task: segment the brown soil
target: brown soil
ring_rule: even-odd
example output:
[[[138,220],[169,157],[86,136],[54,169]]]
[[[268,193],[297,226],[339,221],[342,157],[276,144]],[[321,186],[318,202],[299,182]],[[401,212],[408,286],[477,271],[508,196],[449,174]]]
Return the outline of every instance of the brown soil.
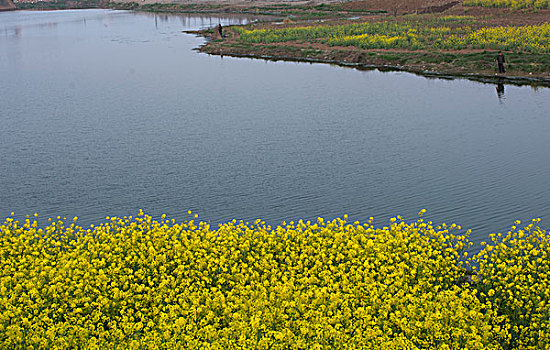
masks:
[[[415,13],[422,14],[429,13],[449,15],[466,15],[478,17],[485,17],[488,24],[509,25],[533,25],[545,23],[550,21],[550,10],[540,10],[536,12],[528,10],[513,11],[513,10],[502,8],[463,7],[461,1],[453,0],[366,0],[364,1],[355,1],[344,3],[343,8],[350,10],[362,10],[385,11],[390,15],[409,13]]]
[[[458,4],[460,1],[452,0],[374,0],[367,0],[363,1],[354,1],[343,4],[343,8],[350,10],[372,10],[385,11],[388,13],[393,15],[407,13],[411,13],[442,12]]]
[[[473,7],[462,7],[462,0],[368,0],[352,1],[328,0],[110,0],[113,2],[120,3],[135,2],[141,5],[147,4],[162,3],[178,5],[197,5],[196,10],[206,12],[243,12],[254,13],[254,8],[263,8],[282,4],[302,7],[323,4],[341,5],[344,10],[351,11],[385,11],[384,16],[393,16],[416,13],[421,14],[431,13],[449,15],[468,15],[478,17],[488,17],[488,23],[515,25],[538,24],[550,21],[550,10],[541,10],[534,12],[527,10],[513,11],[508,9]],[[21,1],[34,1],[32,0],[17,0]]]

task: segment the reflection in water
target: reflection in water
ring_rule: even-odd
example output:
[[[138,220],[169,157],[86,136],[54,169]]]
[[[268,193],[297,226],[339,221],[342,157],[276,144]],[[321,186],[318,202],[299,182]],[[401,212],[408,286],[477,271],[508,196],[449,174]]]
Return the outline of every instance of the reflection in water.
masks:
[[[85,27],[91,23],[98,20],[102,21],[103,26],[107,28],[111,26],[113,20],[117,21],[121,18],[132,16],[141,18],[146,17],[153,19],[156,28],[161,29],[161,23],[171,26],[171,22],[179,21],[184,30],[191,28],[195,30],[213,27],[220,22],[230,24],[245,24],[263,18],[268,18],[270,17],[241,15],[204,15],[198,16],[190,14],[181,14],[176,16],[172,16],[167,14],[146,14],[130,13],[126,11],[104,10],[100,10],[70,11],[41,11],[37,12],[29,11],[15,11],[8,15],[3,13],[0,19],[0,35],[7,38],[16,38],[21,39],[22,34],[34,36],[37,32],[40,36],[49,31],[57,31],[60,24],[64,26],[70,25],[70,23],[79,24]]]
[[[500,101],[501,100],[504,98],[505,87],[504,89],[503,79],[501,78],[500,78],[497,84],[496,89],[497,95]]]
[[[50,22],[46,23],[43,23],[38,25],[38,27],[42,30],[47,30],[45,29],[52,30],[53,30],[57,28],[58,23],[56,22]]]
[[[21,33],[22,31],[21,26],[17,26],[15,29],[15,35],[18,39],[19,38],[21,37]]]

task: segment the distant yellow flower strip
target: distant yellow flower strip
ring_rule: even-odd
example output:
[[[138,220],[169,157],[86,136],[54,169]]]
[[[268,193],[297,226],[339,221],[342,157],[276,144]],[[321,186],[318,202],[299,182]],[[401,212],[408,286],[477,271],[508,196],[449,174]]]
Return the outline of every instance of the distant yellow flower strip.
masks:
[[[509,50],[537,53],[550,53],[550,23],[533,26],[522,26],[516,27],[512,26],[483,28],[467,35],[456,35],[449,37],[443,45],[450,46],[472,47],[473,48]]]
[[[135,218],[108,218],[106,223],[86,229],[59,220],[44,228],[29,220],[21,224],[8,217],[0,227],[0,348],[11,349],[105,349],[439,349],[502,349],[507,340],[523,349],[548,342],[548,242],[547,232],[531,226],[515,233],[494,248],[486,247],[478,258],[480,262],[479,283],[473,286],[466,282],[463,249],[470,244],[458,226],[435,226],[421,219],[409,224],[395,217],[388,227],[376,228],[371,224],[349,223],[344,220],[291,223],[272,228],[259,221],[253,224],[230,222],[213,229],[207,223],[190,220],[180,224],[164,218],[159,222],[142,213]]]
[[[497,8],[504,8],[521,9],[528,8],[537,10],[546,9],[550,9],[550,0],[464,0],[463,3],[464,6],[477,6]]]
[[[410,26],[388,21],[385,22],[368,23],[355,23],[343,25],[317,25],[294,27],[275,29],[266,29],[250,30],[234,27],[240,34],[240,41],[254,43],[271,43],[300,40],[311,40],[320,39],[338,36],[345,36],[382,33],[389,35],[396,33],[406,32]]]
[[[336,37],[329,40],[329,45],[340,46],[354,46],[366,49],[383,48],[381,49],[398,48],[420,49],[424,46],[417,40],[417,35],[413,32],[409,32],[405,35],[391,36],[376,34],[365,34],[352,36]]]
[[[477,29],[471,25],[475,23],[471,17],[465,16],[449,16],[436,19],[430,19],[417,16],[409,16],[410,20],[403,22],[393,22],[389,21],[357,23],[342,25],[317,25],[276,29],[265,29],[251,30],[235,28],[240,34],[239,41],[249,43],[262,43],[266,44],[293,41],[301,41],[313,43],[325,43],[331,46],[353,46],[365,49],[384,49],[397,48],[411,50],[432,49],[445,50],[486,49],[536,53],[550,53],[550,23],[545,23],[540,25],[528,26],[483,27]]]

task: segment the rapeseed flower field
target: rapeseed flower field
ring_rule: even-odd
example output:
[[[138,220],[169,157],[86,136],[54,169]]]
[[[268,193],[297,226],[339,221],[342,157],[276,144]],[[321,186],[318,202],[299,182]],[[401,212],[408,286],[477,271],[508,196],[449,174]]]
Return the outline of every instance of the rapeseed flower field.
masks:
[[[346,217],[329,221],[318,218],[316,222],[289,222],[273,228],[259,220],[253,223],[233,221],[214,227],[193,217],[181,223],[163,217],[158,221],[140,211],[137,217],[107,217],[105,222],[88,228],[79,227],[76,220],[58,218],[42,229],[31,217],[21,223],[9,217],[0,226],[0,349],[299,349],[545,349],[550,343],[550,291],[549,234],[534,221],[521,229],[518,221],[507,234],[491,235],[492,241],[472,258],[465,252],[472,244],[468,239],[469,232],[456,225],[436,225],[421,218],[409,224],[397,216],[385,227],[375,227],[371,217],[366,223],[348,222]]]
[[[478,6],[492,8],[510,8],[515,10],[524,9],[532,9],[537,10],[550,9],[550,0],[464,0],[463,3],[464,6]]]
[[[331,46],[352,46],[364,49],[442,50],[464,50],[471,49],[496,50],[545,54],[550,53],[550,23],[527,26],[508,26],[488,27],[480,26],[472,16],[447,16],[429,19],[419,16],[408,16],[409,20],[400,22],[388,21],[355,23],[340,25],[313,25],[274,29],[254,29],[250,30],[238,27],[234,28],[240,35],[238,41],[245,43],[258,43],[267,44],[287,42],[302,42],[327,44]]]

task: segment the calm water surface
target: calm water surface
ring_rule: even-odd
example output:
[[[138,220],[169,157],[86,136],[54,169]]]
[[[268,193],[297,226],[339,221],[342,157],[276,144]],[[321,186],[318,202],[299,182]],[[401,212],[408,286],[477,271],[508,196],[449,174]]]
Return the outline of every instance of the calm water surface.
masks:
[[[14,211],[17,218],[37,212],[41,218],[79,215],[82,226],[100,222],[107,215],[135,215],[140,208],[153,215],[165,214],[183,221],[189,208],[214,224],[235,219],[253,220],[259,217],[274,225],[286,220],[339,217],[347,212],[352,220],[366,221],[372,215],[378,225],[385,225],[394,214],[413,219],[421,208],[428,208],[427,217],[437,222],[456,222],[473,230],[473,241],[485,240],[490,232],[505,230],[516,219],[526,220],[539,216],[548,224],[550,215],[550,90],[508,86],[497,96],[497,86],[462,80],[427,79],[407,73],[366,72],[320,64],[288,63],[209,56],[193,51],[203,40],[181,31],[248,21],[244,18],[165,16],[118,11],[68,11],[0,13],[0,165],[0,216],[4,218]]]

